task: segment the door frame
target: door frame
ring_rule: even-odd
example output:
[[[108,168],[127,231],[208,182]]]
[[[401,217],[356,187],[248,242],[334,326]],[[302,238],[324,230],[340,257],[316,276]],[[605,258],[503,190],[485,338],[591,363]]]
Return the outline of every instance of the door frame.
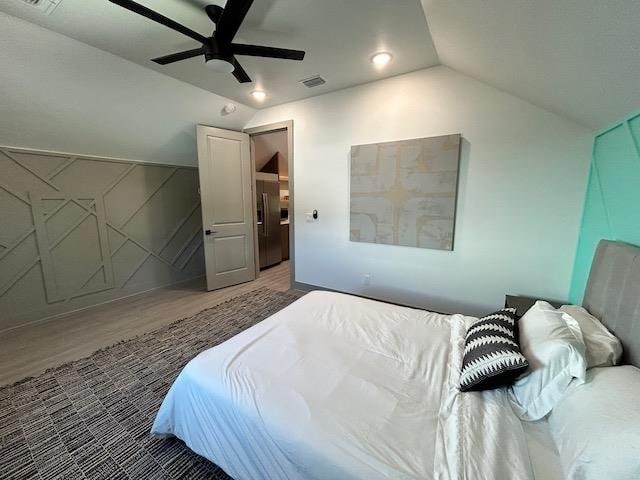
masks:
[[[295,224],[294,213],[294,159],[293,136],[293,119],[244,129],[243,132],[249,134],[250,140],[250,151],[252,175],[253,195],[254,235],[256,271],[256,275],[260,276],[259,261],[258,237],[257,228],[257,212],[255,180],[255,150],[253,137],[262,134],[286,130],[287,132],[288,166],[289,204],[288,203],[289,219],[289,248],[290,278],[291,288],[294,288],[295,282],[295,239],[294,228]]]

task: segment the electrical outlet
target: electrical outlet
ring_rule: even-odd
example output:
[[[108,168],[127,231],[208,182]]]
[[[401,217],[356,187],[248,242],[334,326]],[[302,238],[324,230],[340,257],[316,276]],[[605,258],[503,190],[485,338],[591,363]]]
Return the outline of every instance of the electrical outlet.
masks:
[[[363,274],[363,280],[362,280],[364,285],[369,286],[371,283],[371,275],[369,274]]]

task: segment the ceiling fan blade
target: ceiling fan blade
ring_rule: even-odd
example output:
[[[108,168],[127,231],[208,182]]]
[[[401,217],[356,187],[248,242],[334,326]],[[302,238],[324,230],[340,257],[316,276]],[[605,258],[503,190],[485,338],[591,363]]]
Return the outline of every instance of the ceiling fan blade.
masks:
[[[232,46],[233,53],[237,55],[243,55],[263,57],[286,59],[300,61],[304,59],[305,53],[304,51],[271,47],[254,45],[234,44]]]
[[[249,10],[254,0],[227,0],[227,1],[221,16],[216,26],[216,31],[215,35],[218,40],[224,43],[230,43],[233,39]]]
[[[194,57],[204,54],[203,48],[198,48],[168,55],[152,59],[152,61],[161,65],[165,65]]]
[[[231,59],[234,66],[233,76],[237,79],[239,83],[247,83],[251,82],[251,78],[249,76],[240,64],[235,58]]]
[[[150,9],[131,0],[108,0],[113,3],[163,25],[191,38],[202,43],[204,43],[207,39],[202,35]]]

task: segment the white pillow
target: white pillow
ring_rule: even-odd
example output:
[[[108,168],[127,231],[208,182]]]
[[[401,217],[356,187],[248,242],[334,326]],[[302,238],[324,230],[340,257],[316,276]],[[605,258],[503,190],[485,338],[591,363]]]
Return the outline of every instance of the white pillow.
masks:
[[[582,332],[586,350],[587,368],[598,367],[603,367],[617,365],[620,361],[622,354],[622,346],[620,342],[600,321],[581,306],[571,305],[564,305],[559,309],[568,314],[575,319],[578,323]]]
[[[585,347],[578,323],[570,316],[556,309],[546,302],[538,300],[519,321],[521,351],[528,361],[530,369],[509,388],[509,396],[514,410],[521,419],[531,421],[539,420],[549,413],[559,400],[570,383],[575,379],[580,383],[584,380],[586,372]]]
[[[595,368],[587,372],[586,383],[579,385],[571,385],[549,416],[550,430],[558,449],[565,476],[570,480],[621,480],[640,479],[640,409],[638,403],[640,396],[640,370],[632,365],[619,367]]]

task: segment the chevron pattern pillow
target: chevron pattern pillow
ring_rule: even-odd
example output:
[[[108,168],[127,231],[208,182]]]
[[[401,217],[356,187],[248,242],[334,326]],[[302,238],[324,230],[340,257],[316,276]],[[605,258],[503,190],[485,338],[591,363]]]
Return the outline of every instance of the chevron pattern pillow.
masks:
[[[506,308],[481,318],[473,323],[467,332],[460,381],[460,391],[475,391],[492,389],[511,384],[516,378],[528,368],[528,362],[520,351],[518,335],[518,319],[515,308]]]

